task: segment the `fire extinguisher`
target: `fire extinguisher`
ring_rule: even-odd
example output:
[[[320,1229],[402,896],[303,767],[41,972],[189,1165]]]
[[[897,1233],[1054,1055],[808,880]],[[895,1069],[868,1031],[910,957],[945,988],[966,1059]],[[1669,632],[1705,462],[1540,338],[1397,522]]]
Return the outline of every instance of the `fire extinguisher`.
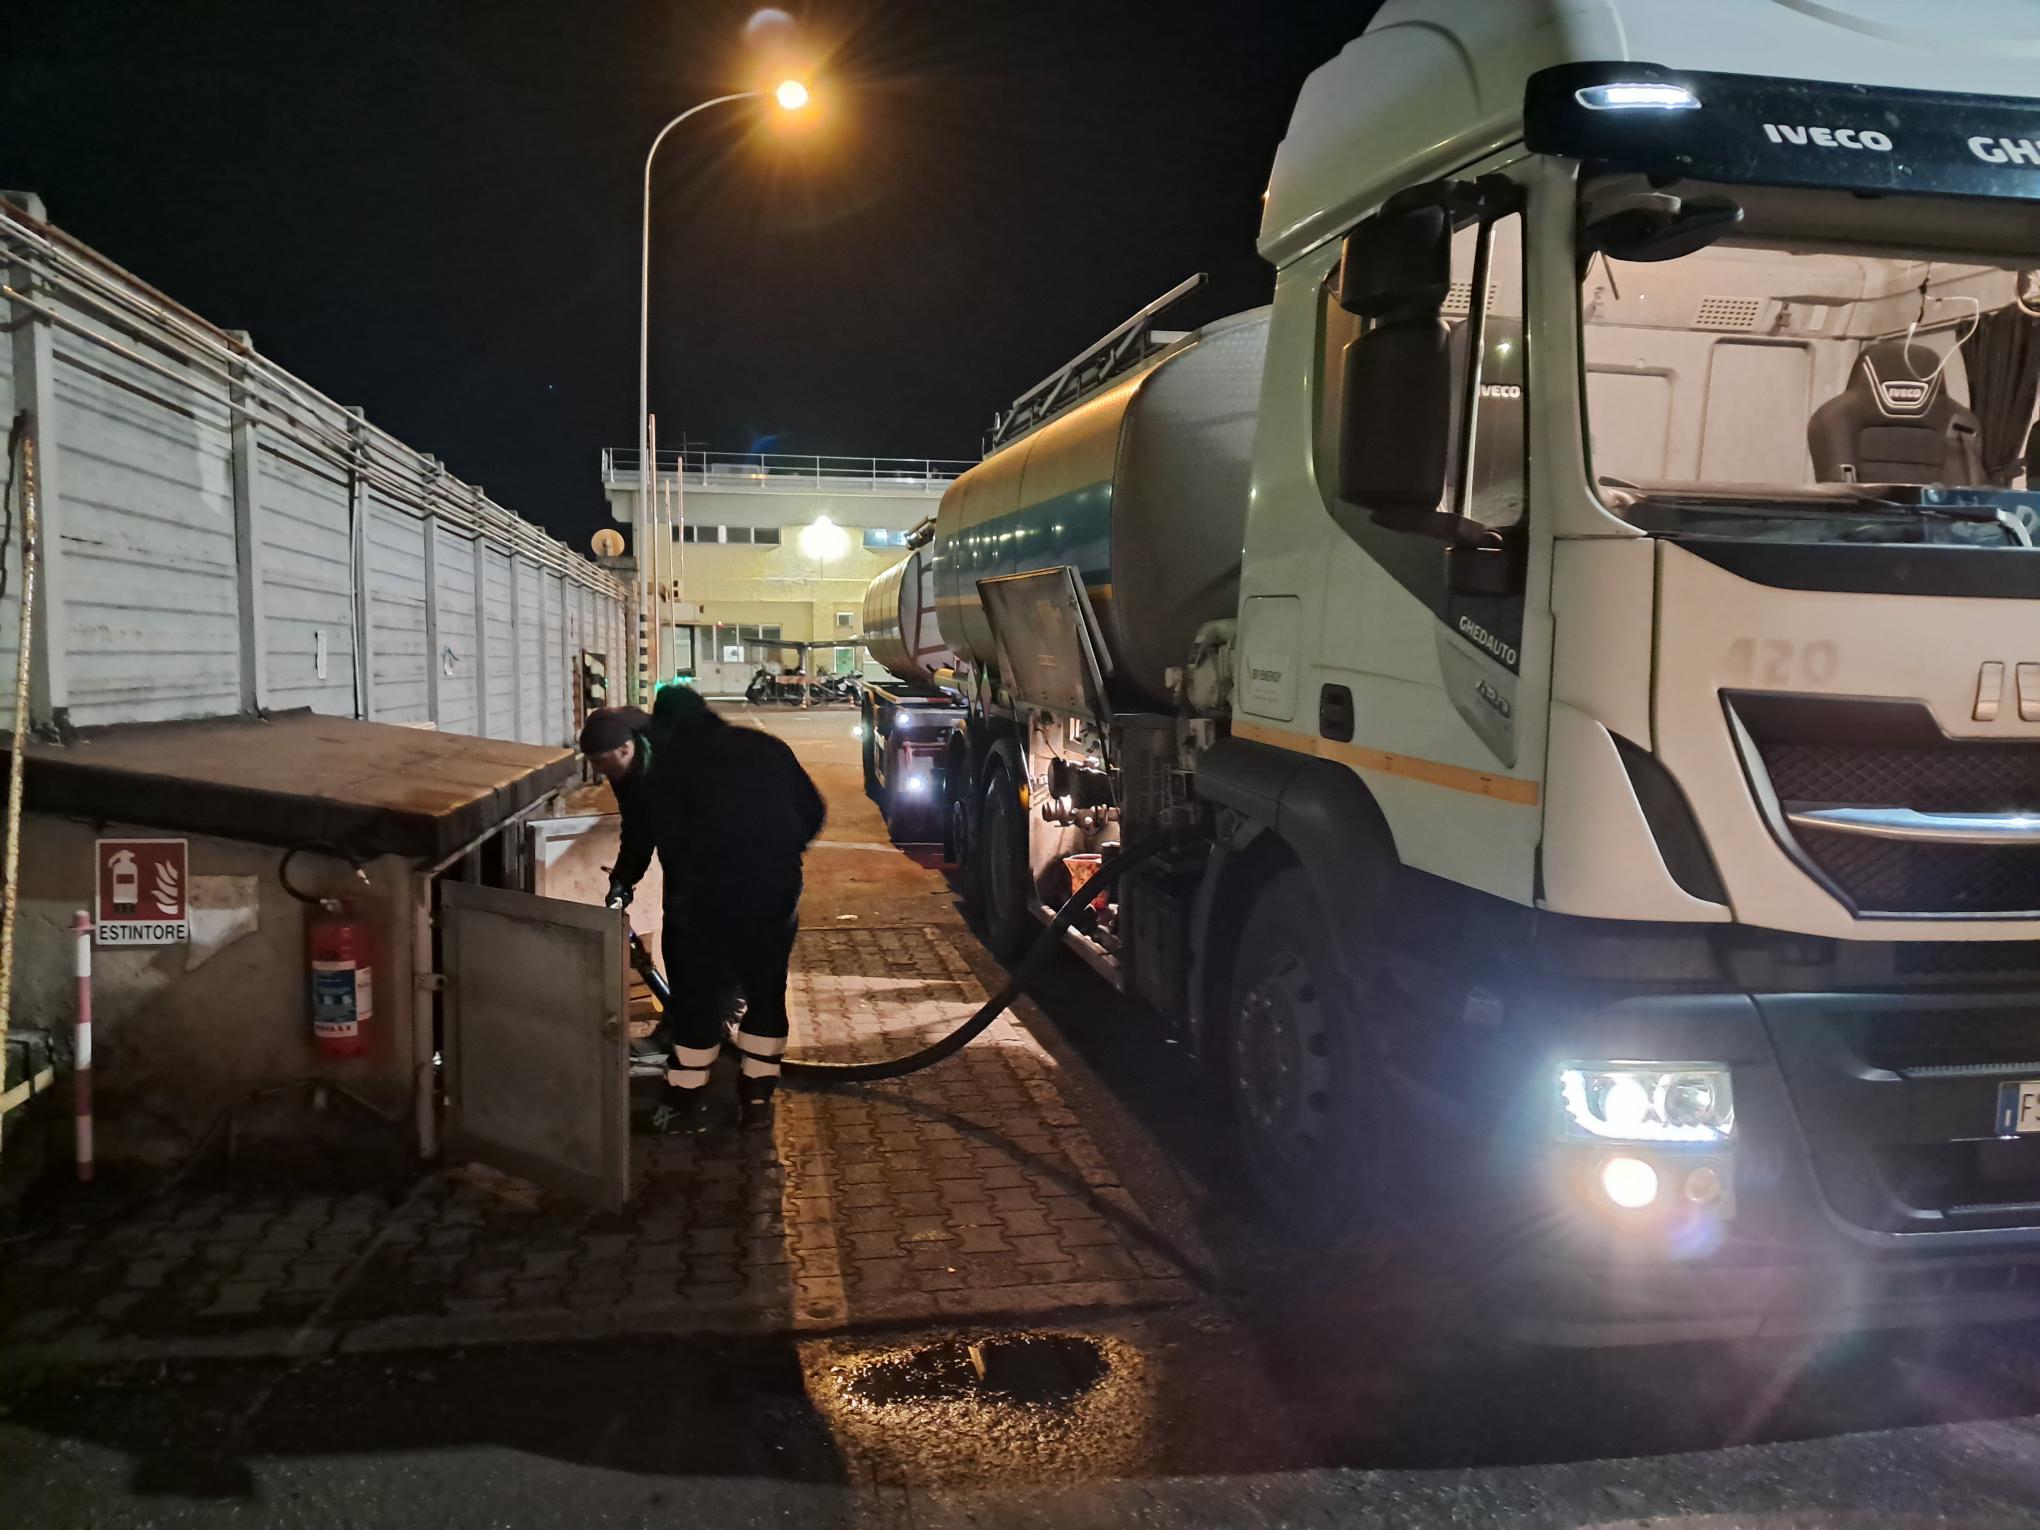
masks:
[[[308,923],[308,953],[313,1031],[321,1053],[334,1057],[358,1057],[367,1051],[367,1028],[373,1017],[373,989],[370,924],[343,899],[330,897],[321,899]]]

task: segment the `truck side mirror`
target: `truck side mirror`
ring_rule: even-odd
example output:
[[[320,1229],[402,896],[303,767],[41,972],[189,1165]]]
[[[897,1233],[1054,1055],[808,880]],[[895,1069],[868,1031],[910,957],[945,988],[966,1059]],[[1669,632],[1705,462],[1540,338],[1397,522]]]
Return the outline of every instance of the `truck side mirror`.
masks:
[[[1343,310],[1363,318],[1382,319],[1398,315],[1437,316],[1450,290],[1452,221],[1444,205],[1417,205],[1398,212],[1386,212],[1354,228],[1343,241],[1335,295]]]
[[[1350,341],[1343,356],[1343,384],[1339,424],[1338,489],[1340,498],[1371,512],[1377,523],[1396,529],[1420,530],[1436,519],[1458,520],[1457,515],[1441,515],[1451,443],[1452,379],[1447,327],[1437,318],[1396,318],[1380,324]]]

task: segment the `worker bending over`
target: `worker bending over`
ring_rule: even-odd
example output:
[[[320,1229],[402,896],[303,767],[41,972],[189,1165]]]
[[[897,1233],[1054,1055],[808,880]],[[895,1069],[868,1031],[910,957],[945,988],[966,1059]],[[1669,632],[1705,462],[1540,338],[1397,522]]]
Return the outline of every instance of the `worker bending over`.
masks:
[[[802,888],[802,856],[826,820],[822,798],[786,743],[762,731],[728,725],[690,688],[674,684],[660,691],[649,718],[637,709],[611,708],[591,713],[581,733],[581,751],[611,784],[621,811],[621,851],[611,877],[609,903],[625,908],[656,850],[664,881],[663,955],[673,1003],[668,1023],[673,1043],[662,1101],[652,1121],[659,1131],[702,1131],[709,1125],[706,1086],[724,1038],[721,997],[735,988],[748,1003],[734,1042],[739,1058],[739,1112],[744,1125],[766,1124],[788,1032],[785,992]]]

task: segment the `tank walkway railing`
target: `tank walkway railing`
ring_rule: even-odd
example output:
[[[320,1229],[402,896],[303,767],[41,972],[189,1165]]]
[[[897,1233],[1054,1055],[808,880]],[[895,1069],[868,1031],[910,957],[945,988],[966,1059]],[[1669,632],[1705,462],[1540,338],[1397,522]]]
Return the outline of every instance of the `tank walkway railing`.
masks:
[[[655,472],[662,477],[678,476],[683,486],[735,491],[796,492],[821,489],[850,493],[937,495],[976,463],[968,460],[866,457],[660,449],[655,456]],[[603,448],[600,458],[604,485],[627,486],[640,479],[640,455],[637,448]]]

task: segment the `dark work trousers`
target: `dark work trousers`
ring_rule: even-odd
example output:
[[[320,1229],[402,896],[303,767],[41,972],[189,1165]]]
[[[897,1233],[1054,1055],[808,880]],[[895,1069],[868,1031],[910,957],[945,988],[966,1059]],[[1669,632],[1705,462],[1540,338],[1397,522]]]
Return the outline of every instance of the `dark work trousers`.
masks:
[[[766,1091],[779,1074],[788,1031],[786,989],[790,959],[798,926],[797,911],[780,917],[708,923],[690,920],[677,909],[667,908],[662,946],[674,1004],[669,1028],[673,1044],[666,1079],[669,1086],[692,1090],[705,1086],[724,1039],[724,1022],[730,996],[740,992],[747,1006],[734,1042],[740,1057],[740,1073],[748,1092]]]

